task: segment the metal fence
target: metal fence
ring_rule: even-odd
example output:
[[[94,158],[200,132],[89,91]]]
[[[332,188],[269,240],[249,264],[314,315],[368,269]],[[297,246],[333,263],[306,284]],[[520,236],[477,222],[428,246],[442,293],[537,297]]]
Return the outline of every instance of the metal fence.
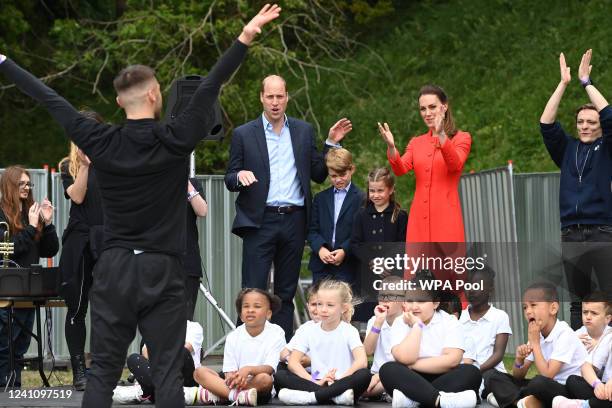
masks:
[[[535,278],[544,265],[550,265],[559,251],[559,220],[558,199],[559,173],[514,174],[510,166],[462,176],[460,187],[460,192],[467,242],[504,245],[491,245],[490,259],[497,273],[496,282],[496,293],[504,293],[504,298],[493,303],[508,312],[514,333],[510,340],[507,352],[526,340],[526,331],[520,303],[509,299],[521,299],[522,288]],[[209,206],[208,216],[198,220],[199,240],[204,272],[204,283],[230,318],[235,319],[234,297],[240,288],[241,252],[241,240],[229,232],[235,212],[235,193],[228,192],[224,185],[222,176],[196,176],[202,181]],[[60,235],[67,223],[70,203],[64,196],[60,175],[44,170],[30,170],[36,201],[49,196],[56,209],[54,221]],[[204,347],[208,348],[225,335],[227,329],[215,311],[201,295],[196,308],[195,319],[203,323],[205,334]],[[65,308],[54,308],[51,312],[52,320],[51,340],[54,357],[60,360],[68,359],[69,355],[64,335]],[[534,241],[547,246],[548,251],[543,253],[533,246]],[[140,339],[138,335],[130,347],[130,352],[137,351]],[[560,318],[569,316],[566,305],[561,311]],[[59,255],[52,260],[57,266]],[[562,292],[562,299],[567,299],[567,294]],[[29,352],[36,350],[31,347]]]

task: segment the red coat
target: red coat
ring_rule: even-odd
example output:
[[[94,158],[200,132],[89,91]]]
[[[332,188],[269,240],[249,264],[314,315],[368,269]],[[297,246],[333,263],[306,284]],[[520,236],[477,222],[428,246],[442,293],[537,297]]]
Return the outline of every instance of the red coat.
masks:
[[[416,180],[416,188],[409,215],[406,242],[465,242],[464,227],[458,191],[458,185],[464,164],[469,154],[471,145],[471,137],[469,133],[458,131],[452,139],[447,139],[443,146],[440,146],[439,139],[430,132],[411,139],[404,154],[400,157],[397,151],[394,157],[388,156],[389,162],[395,174],[400,176],[414,169]]]

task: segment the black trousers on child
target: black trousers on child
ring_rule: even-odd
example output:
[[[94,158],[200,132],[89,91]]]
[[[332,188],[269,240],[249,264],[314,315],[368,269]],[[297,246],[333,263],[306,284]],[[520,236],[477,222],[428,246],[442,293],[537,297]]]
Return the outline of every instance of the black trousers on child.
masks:
[[[440,391],[447,392],[458,392],[473,389],[477,395],[482,379],[479,369],[473,365],[462,364],[448,372],[443,374],[429,374],[423,373],[410,369],[406,365],[396,362],[387,362],[381,366],[379,373],[381,382],[389,395],[392,395],[393,390],[399,390],[408,398],[419,403],[424,407],[434,407]]]
[[[358,370],[354,373],[335,382],[331,385],[323,387],[315,383],[300,377],[288,370],[278,370],[275,375],[275,387],[278,392],[284,388],[303,391],[314,392],[317,402],[321,404],[331,404],[331,399],[352,388],[354,392],[355,404],[361,395],[366,391],[371,379],[371,374],[369,370],[365,368]]]
[[[143,390],[143,397],[150,397],[151,402],[155,402],[155,387],[153,382],[152,373],[149,360],[142,355],[137,353],[129,355],[127,362],[128,370],[133,374]],[[184,349],[182,358],[183,360],[182,370],[183,378],[183,385],[187,387],[193,387],[198,385],[193,376],[195,369],[194,362],[190,353],[185,347]]]
[[[183,366],[183,353],[186,330],[184,291],[184,275],[178,258],[167,254],[146,252],[136,255],[133,250],[116,247],[104,250],[93,271],[94,281],[90,293],[93,361],[82,403],[83,408],[111,408],[113,391],[121,374],[129,345],[132,341],[138,328],[143,337],[149,352],[157,405],[171,408],[184,406],[183,380],[181,370]]]
[[[571,398],[588,400],[590,408],[612,408],[612,401],[601,400],[595,397],[594,390],[582,376],[571,375],[566,382],[566,387]]]
[[[522,379],[516,379],[512,375],[494,370],[488,370],[484,376],[484,381],[485,389],[493,393],[500,408],[510,407],[514,406],[519,399],[531,395],[535,397],[546,407],[551,407],[553,398],[560,395],[570,397],[565,386],[550,378],[539,375],[530,380]]]

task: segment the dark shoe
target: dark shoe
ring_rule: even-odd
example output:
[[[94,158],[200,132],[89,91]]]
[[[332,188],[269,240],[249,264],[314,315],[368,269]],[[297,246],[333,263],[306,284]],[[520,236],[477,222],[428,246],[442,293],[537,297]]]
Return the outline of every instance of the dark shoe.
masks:
[[[87,381],[85,373],[86,371],[85,363],[85,359],[84,355],[77,355],[71,357],[71,362],[73,374],[73,385],[76,391],[84,391],[86,386]]]

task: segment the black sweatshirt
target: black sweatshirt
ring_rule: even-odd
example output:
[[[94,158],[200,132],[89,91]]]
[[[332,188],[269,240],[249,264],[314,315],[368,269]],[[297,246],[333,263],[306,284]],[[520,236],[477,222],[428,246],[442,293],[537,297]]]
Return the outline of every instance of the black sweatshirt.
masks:
[[[39,241],[35,241],[36,229],[30,225],[27,217],[24,213],[22,217],[22,224],[27,226],[21,231],[16,233],[12,230],[9,237],[14,244],[14,254],[9,257],[21,267],[28,267],[34,264],[39,264],[39,258],[50,258],[56,255],[59,249],[59,242],[55,226],[51,224],[43,227],[42,233]],[[3,224],[0,228],[0,240],[4,240],[3,236],[6,229]],[[0,221],[8,222],[2,209],[0,209]]]
[[[103,203],[105,248],[115,247],[179,255],[185,252],[185,226],[187,203],[185,189],[185,181],[188,177],[187,157],[214,125],[213,104],[217,98],[222,84],[236,71],[244,58],[248,47],[236,40],[214,66],[195,92],[185,110],[173,121],[167,124],[157,122],[153,119],[128,120],[122,125],[101,124],[80,114],[73,106],[42,82],[9,59],[0,64],[0,71],[22,91],[41,103],[63,127],[69,138],[89,156],[95,168]]]

